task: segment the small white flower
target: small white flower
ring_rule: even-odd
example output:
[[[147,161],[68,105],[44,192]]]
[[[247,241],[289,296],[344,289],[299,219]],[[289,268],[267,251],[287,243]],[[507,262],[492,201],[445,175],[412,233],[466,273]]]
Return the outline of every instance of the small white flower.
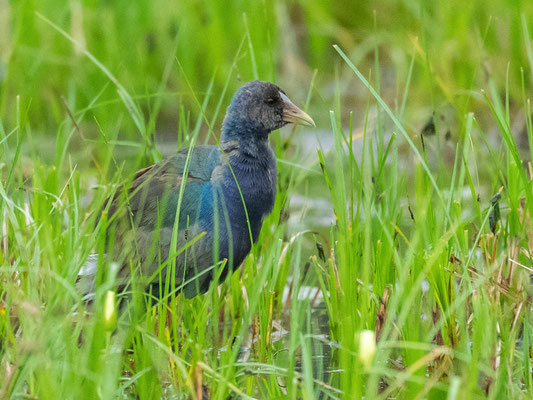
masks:
[[[359,358],[362,364],[366,367],[370,366],[371,363],[376,351],[376,341],[375,332],[370,330],[364,330],[359,333]]]

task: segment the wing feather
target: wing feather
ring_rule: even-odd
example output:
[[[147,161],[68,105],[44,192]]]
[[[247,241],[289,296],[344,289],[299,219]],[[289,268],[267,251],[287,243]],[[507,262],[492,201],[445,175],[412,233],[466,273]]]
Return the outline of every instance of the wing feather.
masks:
[[[160,163],[139,170],[128,188],[122,187],[110,201],[109,214],[111,223],[107,234],[113,244],[112,248],[108,248],[108,252],[113,254],[112,259],[120,262],[123,266],[119,272],[119,282],[125,282],[130,273],[130,260],[140,260],[144,277],[152,276],[169,257],[174,223],[181,185],[186,182],[181,205],[177,245],[176,251],[201,234],[198,224],[202,192],[205,185],[209,184],[213,170],[217,163],[217,148],[213,146],[197,146],[190,155],[188,174],[185,180],[183,174],[187,158],[187,149]],[[193,248],[176,256],[176,281],[178,285],[195,275],[194,271],[210,265],[213,259],[211,239],[203,237],[194,244]],[[191,296],[197,293],[197,288],[190,286],[185,288],[186,295]],[[203,291],[207,288],[202,280],[199,290]],[[166,276],[166,267],[160,272]]]

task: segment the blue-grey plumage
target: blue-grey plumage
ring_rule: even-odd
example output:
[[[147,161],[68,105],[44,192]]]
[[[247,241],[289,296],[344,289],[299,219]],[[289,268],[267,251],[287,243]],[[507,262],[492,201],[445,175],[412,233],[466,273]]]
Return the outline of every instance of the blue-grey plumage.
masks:
[[[165,282],[170,257],[175,257],[174,282],[177,289],[181,288],[188,298],[205,292],[215,275],[214,265],[223,260],[227,260],[218,280],[224,279],[228,272],[239,266],[250,251],[252,245],[258,238],[263,221],[273,208],[276,194],[276,158],[268,142],[269,133],[291,123],[314,126],[312,119],[292,103],[280,88],[269,82],[253,81],[242,86],[235,94],[225,116],[219,146],[206,145],[180,151],[176,155],[138,172],[129,190],[115,196],[109,205],[110,225],[108,236],[114,245],[108,247],[108,257],[120,260],[124,266],[119,273],[119,284],[123,289],[129,281],[131,259],[140,260],[142,278],[155,297],[161,296],[160,282]],[[181,185],[185,185],[177,225],[176,247],[171,252],[172,236],[175,227]],[[188,161],[189,165],[187,177],[183,175]]]

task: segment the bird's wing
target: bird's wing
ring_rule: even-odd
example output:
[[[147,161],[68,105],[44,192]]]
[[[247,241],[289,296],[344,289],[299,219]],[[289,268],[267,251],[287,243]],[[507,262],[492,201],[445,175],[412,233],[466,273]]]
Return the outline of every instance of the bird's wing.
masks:
[[[116,215],[117,219],[128,218],[131,225],[132,221],[135,226],[142,227],[146,230],[154,229],[158,226],[173,226],[179,200],[181,184],[185,183],[185,190],[183,191],[179,213],[180,217],[179,223],[180,229],[185,229],[187,223],[192,224],[197,221],[203,187],[210,181],[212,172],[216,164],[216,154],[217,148],[213,146],[197,146],[188,156],[188,149],[184,149],[173,156],[157,164],[142,169],[137,172],[128,190],[123,189],[112,199],[109,211],[110,216]],[[189,162],[187,177],[183,175],[188,158]]]
[[[145,277],[149,277],[158,271],[158,266],[172,254],[170,247],[180,198],[180,190],[185,183],[179,208],[178,234],[175,252],[182,248],[190,241],[194,241],[201,232],[198,222],[203,191],[210,183],[212,172],[220,160],[217,146],[197,146],[189,154],[188,149],[184,149],[166,160],[138,171],[128,189],[123,188],[112,198],[108,213],[110,225],[107,235],[113,245],[107,249],[108,256],[112,253],[110,259],[117,260],[123,267],[119,273],[119,278],[126,278],[130,273],[123,268],[130,270],[124,261],[135,255],[142,263]],[[211,246],[198,242],[195,247],[200,254],[196,254],[197,259],[212,259]],[[175,272],[180,276],[184,274],[185,252],[178,259]],[[188,162],[187,175],[183,175]],[[188,253],[187,258],[192,256]]]
[[[177,249],[181,249],[189,241],[193,241],[200,231],[198,221],[203,189],[210,183],[213,170],[218,164],[220,159],[218,146],[196,146],[189,154],[188,149],[181,150],[173,156],[157,164],[141,169],[135,174],[131,185],[121,188],[109,199],[104,208],[108,210],[109,226],[107,230],[108,244],[106,259],[116,261],[122,265],[117,277],[119,288],[128,282],[129,268],[126,260],[134,255],[143,263],[144,276],[148,278],[157,272],[159,264],[169,256],[172,235],[181,186],[185,183],[180,207],[179,218]],[[194,260],[192,251],[186,256],[188,264],[209,265],[212,261],[212,245],[203,238],[195,243]],[[94,289],[94,282],[96,270],[95,256],[92,255],[80,271],[78,286],[85,295],[90,294]],[[185,253],[178,257],[175,273],[177,277],[177,283],[181,282],[181,277],[190,278],[189,266],[185,272]],[[190,285],[186,285],[185,292],[197,293],[196,289]],[[184,171],[188,160],[188,175],[184,177]]]

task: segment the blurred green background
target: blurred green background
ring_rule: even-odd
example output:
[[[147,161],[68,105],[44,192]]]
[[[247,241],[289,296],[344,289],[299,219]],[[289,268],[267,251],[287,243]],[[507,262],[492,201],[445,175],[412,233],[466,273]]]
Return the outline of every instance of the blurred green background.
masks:
[[[340,87],[343,111],[362,110],[368,96],[331,46],[338,43],[362,72],[369,72],[374,83],[379,82],[383,97],[392,105],[399,103],[404,90],[412,55],[415,63],[411,80],[407,118],[417,128],[441,103],[450,103],[461,111],[471,100],[473,91],[486,87],[490,78],[503,94],[508,74],[511,99],[521,100],[521,68],[528,65],[528,55],[523,44],[524,19],[529,30],[533,31],[533,3],[525,0],[423,1],[402,0],[352,1],[125,1],[0,0],[0,117],[7,132],[15,126],[16,96],[20,96],[21,115],[31,124],[34,149],[44,157],[39,139],[53,140],[57,127],[66,117],[66,101],[74,114],[94,103],[82,121],[86,142],[75,136],[72,152],[98,148],[98,121],[103,131],[119,129],[121,138],[136,139],[138,134],[126,110],[109,78],[81,52],[86,49],[109,70],[133,97],[145,116],[150,134],[177,136],[180,103],[184,105],[184,117],[200,113],[196,102],[201,101],[212,79],[216,96],[229,83],[222,105],[226,106],[234,90],[243,82],[257,78],[277,82],[300,103],[304,100],[316,70],[311,107],[313,117],[319,121],[328,121],[327,111],[334,107],[335,86]],[[73,38],[79,46],[73,44],[38,15],[46,17]],[[218,102],[211,101],[206,111],[210,117]],[[525,73],[526,88],[530,88],[531,74]],[[375,70],[376,56],[379,60],[379,76]],[[215,128],[219,129],[222,112]]]

